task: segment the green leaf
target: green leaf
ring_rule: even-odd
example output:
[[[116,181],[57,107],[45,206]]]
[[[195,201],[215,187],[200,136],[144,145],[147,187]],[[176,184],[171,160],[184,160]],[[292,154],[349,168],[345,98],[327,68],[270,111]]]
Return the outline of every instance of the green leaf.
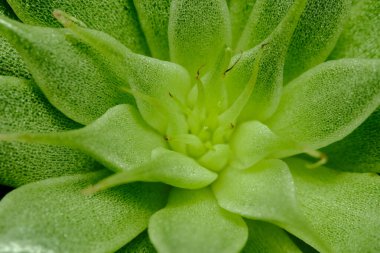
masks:
[[[205,187],[213,182],[217,178],[217,174],[212,172],[201,166],[194,160],[182,154],[163,148],[158,148],[153,150],[151,156],[152,156],[151,160],[141,165],[131,167],[127,170],[113,175],[105,179],[88,189],[88,192],[94,192],[106,189],[114,186],[138,181],[149,182],[160,182],[180,188],[191,189],[197,189]]]
[[[116,252],[117,253],[157,253],[157,252],[152,244],[149,239],[149,237],[147,231],[145,231],[142,233],[129,243],[125,246]]]
[[[274,225],[265,222],[249,220],[245,220],[249,230],[249,235],[247,243],[243,249],[241,253],[301,253],[301,252],[284,231]]]
[[[380,228],[380,179],[378,175],[374,174],[359,174],[355,173],[339,172],[322,167],[314,170],[307,169],[304,161],[297,159],[289,159],[287,162],[290,167],[294,180],[297,191],[297,196],[302,211],[312,225],[314,231],[316,231],[324,241],[331,248],[331,252],[379,252],[380,248],[380,237],[378,232]],[[304,239],[302,235],[297,235],[299,238]]]
[[[380,173],[380,155],[379,157],[380,149],[380,108],[378,108],[368,119],[353,132],[340,141],[332,144],[321,150],[328,156],[328,161],[327,165],[328,167],[343,171],[362,172],[375,172]]]
[[[233,213],[239,214],[246,218],[255,219],[271,222],[297,235],[305,234],[305,241],[315,246],[320,244],[319,239],[311,231],[307,223],[300,212],[296,198],[294,183],[290,172],[287,165],[280,160],[273,159],[271,160],[264,160],[249,168],[244,170],[240,170],[232,168],[224,170],[219,176],[217,181],[213,184],[212,188],[218,202],[221,207]],[[319,249],[325,249],[323,245]]]
[[[258,0],[255,5],[248,20],[240,38],[237,45],[236,51],[249,50],[263,41],[272,33],[286,15],[291,7],[295,1],[293,0]]]
[[[338,39],[349,13],[350,9],[351,0],[337,0],[333,1],[327,0],[308,0],[307,5],[294,32],[292,39],[286,58],[284,73],[285,84],[307,70],[323,62],[328,56],[334,47],[336,42]]]
[[[178,253],[187,252],[227,253],[239,252],[243,247],[247,239],[248,234],[247,228],[242,218],[235,214],[230,213],[219,207],[211,191],[207,187],[201,190],[193,191],[182,190],[174,188],[170,193],[168,205],[153,215],[150,220],[148,231],[151,240],[153,244],[159,252],[174,252]]]
[[[329,57],[330,59],[347,58],[380,58],[380,39],[379,41],[380,33],[378,28],[380,25],[380,1],[374,0],[361,0],[351,8],[350,16],[338,41],[333,51]]]
[[[275,114],[267,123],[272,130],[279,135],[299,143],[307,149],[317,149],[328,145],[343,138],[350,133],[364,121],[380,104],[380,86],[379,82],[380,74],[380,60],[348,59],[343,60],[331,61],[320,65],[307,72],[295,80],[285,88],[279,107]]]
[[[80,129],[57,133],[37,134],[23,134],[1,135],[0,140],[17,141],[22,141],[32,143],[42,143],[66,146],[80,150],[103,164],[108,168],[116,172],[127,171],[132,167],[141,165],[151,160],[151,154],[153,150],[159,147],[167,147],[163,137],[154,132],[143,120],[134,106],[126,105],[119,105],[110,109],[101,117],[88,126]]]
[[[230,101],[235,101],[242,92],[253,76],[255,63],[259,61],[259,68],[254,86],[253,92],[239,119],[246,120],[253,119],[264,120],[271,116],[277,108],[280,98],[283,82],[283,68],[286,54],[293,31],[297,24],[298,19],[307,1],[301,0],[293,4],[287,15],[267,39],[259,45],[239,55],[237,55],[232,59],[233,65],[232,69],[226,73],[225,80]]]
[[[202,68],[202,74],[213,65],[217,59],[219,53],[226,46],[230,45],[231,41],[231,32],[228,8],[225,1],[213,0],[207,0],[195,2],[191,0],[173,0],[171,4],[168,32],[170,55],[171,61],[178,63],[187,68],[191,75],[195,75],[197,71]]]
[[[7,185],[16,186],[52,177],[88,172],[96,169],[100,167],[94,160],[80,152],[64,147],[60,147],[48,145],[40,145],[12,142],[0,142],[0,162],[1,166],[0,175],[0,183]],[[29,81],[13,77],[0,77],[0,133],[35,132],[51,132],[67,130],[81,127],[80,125],[72,121],[67,118],[48,103],[39,90]]]
[[[52,14],[55,9],[59,9],[71,14],[83,22],[91,28],[105,32],[111,35],[136,52],[144,54],[150,54],[147,45],[137,17],[137,13],[132,0],[121,1],[117,0],[93,0],[89,1],[63,0],[36,0],[32,1],[16,0],[7,0],[19,18],[25,23],[38,26],[59,27],[59,23],[54,18]]]
[[[152,214],[163,206],[166,200],[166,187],[158,184],[133,184],[102,192],[93,196],[86,196],[81,193],[81,189],[105,176],[106,172],[50,179],[26,185],[11,192],[0,202],[0,251],[5,252],[107,252],[113,252],[120,248],[142,232],[147,227],[149,218]]]
[[[169,58],[168,31],[169,16],[170,6],[171,0],[133,0],[134,4],[136,8],[141,26],[144,33],[152,55],[155,58],[166,60],[170,59]]]
[[[82,124],[88,124],[100,116],[108,109],[118,104],[132,101],[130,95],[123,93],[118,86],[122,86],[123,81],[113,74],[110,68],[102,57],[88,46],[82,43],[72,36],[64,29],[45,28],[28,26],[12,20],[2,17],[0,20],[0,31],[18,51],[25,61],[37,84],[52,104],[70,118]]]
[[[237,43],[245,27],[246,23],[249,18],[256,1],[257,0],[232,0],[228,3],[229,7],[230,17],[231,22],[232,36],[232,48],[236,48]]]

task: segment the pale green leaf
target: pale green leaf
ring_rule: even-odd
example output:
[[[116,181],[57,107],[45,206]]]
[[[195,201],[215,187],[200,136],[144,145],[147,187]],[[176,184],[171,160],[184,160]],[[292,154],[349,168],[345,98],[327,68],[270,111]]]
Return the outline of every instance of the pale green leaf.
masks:
[[[69,34],[67,30],[61,29],[34,27],[22,24],[4,17],[0,19],[0,31],[18,51],[25,61],[37,84],[52,104],[70,118],[82,124],[88,124],[100,116],[108,109],[120,103],[131,102],[131,97],[121,91],[118,87],[122,85],[123,81],[121,80],[110,71],[109,66],[101,56],[92,49]]]
[[[88,126],[80,129],[55,133],[39,134],[23,134],[1,135],[0,140],[17,141],[21,141],[33,143],[42,143],[60,145],[78,149],[92,157],[103,164],[108,168],[116,172],[127,171],[132,167],[141,165],[151,160],[151,154],[153,150],[159,147],[165,147],[166,143],[163,137],[159,135],[143,121],[143,120],[135,107],[128,105],[119,105],[110,109],[101,117]]]
[[[137,183],[102,192],[92,196],[85,196],[80,192],[83,188],[107,175],[103,173],[90,174],[64,177],[45,180],[23,186],[9,193],[0,203],[0,252],[7,252],[95,252],[113,252],[120,248],[146,229],[149,217],[165,204],[167,188],[162,185]]]
[[[305,168],[306,162],[296,159],[290,159],[287,162],[290,167],[295,183],[298,201],[300,202],[301,210],[310,222],[313,229],[331,249],[331,252],[380,252],[380,238],[379,234],[380,226],[380,179],[378,175],[374,174],[361,174],[355,173],[339,172],[322,167],[312,170]],[[304,239],[304,235],[297,235],[299,238]]]
[[[146,38],[152,56],[159,59],[168,60],[169,58],[168,31],[169,13],[171,0],[133,0],[134,4],[136,8],[141,26]]]
[[[351,0],[308,0],[308,2],[304,12],[295,30],[286,58],[284,73],[285,84],[307,70],[323,62],[328,56],[334,47],[336,42],[338,39],[349,13]]]
[[[332,144],[321,150],[328,156],[328,161],[327,165],[328,167],[343,171],[362,172],[375,172],[380,173],[380,119],[380,109],[378,108],[368,119],[353,132],[340,141]]]
[[[88,172],[96,169],[100,167],[94,160],[80,152],[64,147],[60,147],[48,145],[40,145],[12,142],[0,142],[0,183],[7,185],[16,186],[52,177]],[[0,133],[35,132],[53,132],[67,130],[80,127],[82,126],[72,121],[67,118],[48,103],[39,90],[33,85],[32,81],[23,80],[13,77],[0,77]]]
[[[301,252],[284,231],[272,224],[260,221],[245,220],[249,230],[249,235],[247,243],[243,249],[241,253],[301,253]]]
[[[218,201],[219,205],[230,212],[239,214],[246,218],[255,219],[271,222],[291,232],[298,236],[303,235],[304,240],[314,246],[320,247],[319,249],[325,249],[324,245],[320,246],[319,238],[315,236],[299,211],[293,179],[287,165],[280,160],[271,159],[273,160],[264,160],[249,168],[244,170],[240,170],[232,168],[227,169],[222,172],[212,187]]]
[[[249,18],[256,1],[257,0],[232,0],[228,2],[228,3],[230,15],[232,34],[232,47],[235,48],[240,37],[245,27],[246,23]]]
[[[105,179],[88,189],[89,192],[97,191],[109,188],[114,186],[138,181],[149,182],[160,182],[180,188],[191,189],[197,189],[205,187],[213,182],[217,178],[217,174],[216,174],[201,166],[193,159],[182,154],[162,148],[153,149],[151,156],[151,160],[136,166],[132,166],[127,170],[115,174]]]
[[[189,253],[230,253],[239,252],[243,247],[247,239],[248,234],[247,228],[242,218],[235,214],[230,213],[219,207],[212,193],[207,187],[201,190],[193,191],[174,189],[172,190],[169,196],[169,202],[167,206],[156,213],[151,217],[148,230],[150,238],[153,244],[159,252],[174,253],[180,253],[184,252]]]
[[[169,22],[168,33],[170,56],[172,61],[180,64],[188,69],[191,75],[195,75],[198,69],[202,69],[203,72],[212,67],[216,60],[219,53],[226,46],[230,45],[231,41],[231,30],[228,9],[226,1],[212,0],[195,1],[189,0],[173,0],[171,4]]]
[[[307,149],[317,149],[323,147],[341,139],[350,133],[364,121],[380,104],[380,60],[352,59],[342,59],[344,60],[332,61],[320,65],[307,72],[295,80],[285,88],[279,107],[275,114],[267,123],[270,128],[276,133],[282,137],[288,138],[301,144]]]
[[[123,1],[117,0],[87,0],[83,1],[71,0],[7,0],[17,15],[24,23],[41,26],[60,27],[59,23],[55,20],[52,14],[55,9],[60,9],[74,16],[78,19],[82,21],[91,28],[106,32],[111,35],[136,52],[144,54],[149,54],[149,50],[146,43],[144,35],[139,24],[135,7],[132,0],[127,0]]]
[[[256,47],[244,52],[240,55],[236,55],[232,60],[234,65],[230,71],[226,73],[225,79],[230,102],[236,100],[248,84],[252,81],[253,73],[255,69],[254,65],[258,63],[259,67],[252,94],[247,104],[241,114],[240,120],[258,119],[262,121],[271,116],[277,108],[280,98],[283,82],[283,68],[288,45],[299,17],[306,3],[306,0],[301,0],[292,5],[291,9],[283,20],[265,41]]]
[[[380,26],[380,1],[376,0],[361,0],[352,7],[349,18],[339,39],[334,49],[329,58],[333,59],[344,58],[380,58],[380,32],[379,28]]]
[[[259,43],[263,41],[271,34],[286,15],[291,7],[295,1],[293,0],[258,0],[255,5],[248,20],[240,38],[237,45],[236,51],[248,50],[259,44]],[[282,42],[286,43],[285,41]]]

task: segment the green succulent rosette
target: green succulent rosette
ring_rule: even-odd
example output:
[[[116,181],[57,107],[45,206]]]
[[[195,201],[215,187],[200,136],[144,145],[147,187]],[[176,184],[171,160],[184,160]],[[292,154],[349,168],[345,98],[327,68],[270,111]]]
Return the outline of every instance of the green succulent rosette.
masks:
[[[380,116],[380,0],[318,0],[154,0],[97,0],[93,1],[55,0],[2,0],[0,6],[0,185],[13,188],[0,202],[0,252],[101,252],[223,253],[328,252],[380,252]]]

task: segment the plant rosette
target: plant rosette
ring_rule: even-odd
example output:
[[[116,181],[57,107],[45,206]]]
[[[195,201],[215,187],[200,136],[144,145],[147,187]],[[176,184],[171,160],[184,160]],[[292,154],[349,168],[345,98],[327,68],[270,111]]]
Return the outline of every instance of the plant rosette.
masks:
[[[0,184],[14,188],[0,201],[0,252],[208,252],[212,253],[259,252],[380,252],[380,145],[380,1],[320,0],[205,0],[201,1],[179,0],[140,1],[98,0],[93,1],[53,0],[3,0],[0,5],[0,162]]]

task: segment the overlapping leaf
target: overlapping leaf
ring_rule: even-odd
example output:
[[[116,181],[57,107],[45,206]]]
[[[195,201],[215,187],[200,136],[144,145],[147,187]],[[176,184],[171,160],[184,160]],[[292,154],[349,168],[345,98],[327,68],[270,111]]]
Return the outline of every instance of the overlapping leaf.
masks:
[[[239,252],[243,247],[247,239],[247,228],[242,218],[235,214],[230,213],[219,207],[210,189],[206,188],[201,190],[191,191],[173,189],[170,194],[168,205],[153,215],[150,220],[148,232],[151,240],[156,249],[160,252],[176,252],[223,253]]]
[[[27,183],[58,176],[88,172],[99,167],[92,159],[80,152],[64,147],[60,147],[48,145],[41,145],[11,142],[10,143],[0,142],[0,183],[5,185],[18,186]],[[0,134],[23,132],[51,132],[67,130],[81,127],[80,125],[72,121],[67,118],[48,103],[39,90],[33,85],[32,81],[23,80],[13,77],[0,77]]]
[[[149,217],[164,205],[167,191],[165,186],[156,184],[146,184],[138,183],[120,187],[116,189],[105,191],[93,196],[86,196],[81,193],[82,189],[88,185],[99,180],[108,173],[95,173],[50,179],[26,185],[8,194],[0,203],[0,252],[7,252],[85,252],[113,252],[120,248],[147,228]]]

